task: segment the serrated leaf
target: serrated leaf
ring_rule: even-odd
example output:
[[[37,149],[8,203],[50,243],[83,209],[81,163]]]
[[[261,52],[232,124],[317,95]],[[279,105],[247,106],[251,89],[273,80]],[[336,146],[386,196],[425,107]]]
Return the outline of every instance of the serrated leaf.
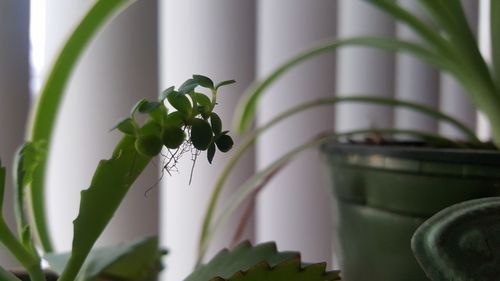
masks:
[[[136,133],[137,127],[134,120],[133,119],[128,117],[118,122],[110,131],[117,129],[121,132],[128,135],[135,135]]]
[[[339,271],[326,271],[326,264],[322,263],[314,264],[303,267],[301,265],[300,259],[298,258],[283,262],[273,267],[265,263],[258,264],[247,271],[237,273],[228,279],[216,279],[222,281],[260,281],[264,280],[281,281],[327,281],[340,280]]]
[[[236,83],[236,81],[234,80],[225,80],[227,81],[223,81],[216,85],[215,89],[218,90],[220,87],[230,85]]]
[[[201,75],[193,75],[193,80],[201,86],[207,88],[214,89],[214,85],[213,81],[209,78],[205,76]]]
[[[71,266],[77,268],[84,261],[97,239],[100,235],[113,216],[132,184],[148,164],[151,158],[138,153],[134,146],[135,138],[130,136],[125,136],[116,147],[111,158],[107,160],[101,160],[94,174],[89,188],[81,192],[81,199],[78,217],[74,221],[74,234],[72,246],[72,251]],[[73,277],[65,277],[70,279]]]
[[[208,263],[199,267],[190,275],[184,281],[206,281],[216,277],[229,278],[239,271],[246,271],[258,264],[258,263],[265,262],[271,266],[274,266],[286,261],[299,258],[299,253],[295,252],[278,252],[275,243],[271,242],[265,243],[259,245],[253,246],[248,242],[244,242],[239,245],[230,251],[226,249],[220,252]]]
[[[175,90],[175,86],[172,86],[168,88],[161,93],[159,99],[160,101],[164,101],[170,93],[171,93]]]
[[[192,107],[191,103],[187,97],[179,92],[173,91],[167,97],[168,102],[176,109],[180,112],[184,114],[185,116],[189,116],[191,113]]]
[[[184,95],[185,94],[187,94],[193,91],[199,84],[193,79],[188,79],[179,87],[178,92]]]
[[[212,142],[207,151],[207,158],[209,163],[211,164],[215,155],[216,151],[216,147],[214,143]]]
[[[158,248],[158,240],[155,236],[130,243],[122,243],[117,245],[104,247],[92,250],[82,270],[78,279],[80,281],[89,281],[94,280],[105,275],[106,279],[130,281],[150,281],[154,280],[161,269],[161,264],[160,259],[166,252]],[[45,259],[49,262],[51,269],[58,273],[62,272],[69,258],[69,253],[60,253],[56,254],[49,254],[45,255]]]

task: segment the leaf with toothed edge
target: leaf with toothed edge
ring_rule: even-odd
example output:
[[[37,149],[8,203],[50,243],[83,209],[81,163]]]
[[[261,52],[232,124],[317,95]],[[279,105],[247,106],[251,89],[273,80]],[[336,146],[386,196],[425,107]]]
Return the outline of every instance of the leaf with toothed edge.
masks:
[[[208,280],[219,281],[249,281],[258,280],[287,281],[298,281],[302,280],[315,281],[321,281],[340,280],[337,271],[329,272],[325,271],[325,263],[319,264],[305,265],[301,264],[300,254],[296,252],[278,252],[274,242],[270,242],[254,246],[248,242],[244,242],[231,250],[224,249],[220,252],[208,263],[201,266],[185,279],[185,281],[204,281]]]

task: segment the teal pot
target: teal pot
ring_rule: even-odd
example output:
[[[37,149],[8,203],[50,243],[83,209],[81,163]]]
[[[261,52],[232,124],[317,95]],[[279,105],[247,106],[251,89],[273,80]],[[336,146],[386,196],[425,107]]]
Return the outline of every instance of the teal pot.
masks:
[[[331,143],[324,146],[322,150],[326,153],[333,178],[333,192],[335,199],[336,253],[344,281],[376,281],[419,281],[428,280],[412,254],[410,243],[413,231],[428,218],[445,207],[467,200],[500,195],[500,153],[495,151],[455,149],[438,149],[406,144],[382,145],[342,144]]]

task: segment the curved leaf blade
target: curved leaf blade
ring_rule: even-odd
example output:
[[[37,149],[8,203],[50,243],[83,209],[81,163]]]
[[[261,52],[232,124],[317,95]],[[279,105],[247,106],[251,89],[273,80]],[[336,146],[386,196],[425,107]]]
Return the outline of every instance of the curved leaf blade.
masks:
[[[235,127],[237,131],[242,132],[248,129],[255,115],[257,103],[261,96],[271,84],[295,66],[303,62],[322,54],[334,51],[343,46],[364,46],[390,50],[398,50],[407,52],[438,68],[452,71],[456,70],[454,63],[442,55],[434,52],[420,45],[410,42],[393,38],[367,37],[357,37],[353,38],[337,40],[308,50],[294,57],[276,69],[262,81],[258,81],[250,87],[238,105],[236,112],[235,123]]]
[[[79,58],[91,40],[97,32],[116,12],[127,4],[134,2],[129,0],[98,0],[86,15],[71,35],[56,60],[43,87],[35,108],[32,114],[32,121],[29,139],[33,141],[38,141],[43,140],[47,142],[47,147],[50,147],[53,129],[67,83],[77,63]],[[32,208],[35,232],[44,250],[50,253],[53,249],[47,225],[45,213],[45,204],[44,187],[46,166],[47,162],[43,161],[40,165],[39,171],[35,173],[31,187],[31,195],[29,199]]]

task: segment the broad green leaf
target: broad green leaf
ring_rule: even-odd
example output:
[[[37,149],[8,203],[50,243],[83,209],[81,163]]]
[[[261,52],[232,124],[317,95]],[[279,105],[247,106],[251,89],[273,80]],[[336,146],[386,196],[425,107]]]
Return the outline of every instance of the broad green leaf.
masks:
[[[230,85],[236,83],[236,81],[234,80],[225,80],[227,81],[223,81],[216,85],[215,89],[217,90],[221,87],[228,85]]]
[[[113,130],[117,129],[121,132],[125,134],[130,135],[132,136],[136,134],[137,130],[137,126],[135,122],[132,118],[128,117],[118,122],[111,130]]]
[[[176,109],[180,112],[184,114],[184,116],[188,116],[191,114],[192,108],[191,102],[189,101],[188,97],[187,97],[179,92],[173,91],[167,97],[168,102]]]
[[[213,89],[214,89],[214,85],[213,81],[209,78],[205,76],[201,75],[193,75],[193,80],[199,85],[206,88]]]
[[[48,148],[51,145],[52,133],[63,96],[66,85],[79,58],[88,44],[97,32],[116,12],[132,2],[128,0],[98,0],[78,25],[65,44],[50,71],[37,102],[35,110],[32,115],[31,134],[29,139],[36,142],[41,140],[46,141]],[[47,227],[45,212],[45,198],[44,194],[45,190],[44,185],[47,159],[41,165],[34,177],[29,198],[33,212],[33,217],[36,233],[45,251],[52,252],[52,247]]]
[[[186,81],[179,87],[178,92],[184,95],[187,94],[188,94],[193,91],[199,85],[198,82],[193,79],[189,79]]]
[[[239,245],[230,251],[226,249],[218,253],[211,261],[204,265],[199,266],[194,272],[185,279],[185,281],[206,281],[216,277],[229,278],[239,271],[245,271],[262,262],[265,262],[272,266],[274,266],[285,261],[296,259],[300,257],[299,253],[295,252],[278,252],[275,244],[271,242],[253,246],[248,242],[244,242]]]
[[[269,75],[262,80],[255,83],[249,88],[244,97],[240,102],[237,108],[235,122],[236,130],[242,132],[248,129],[253,120],[255,113],[257,103],[261,96],[270,85],[275,81],[295,66],[303,62],[322,54],[334,51],[343,46],[365,46],[379,48],[394,51],[401,51],[408,52],[428,63],[439,68],[447,70],[455,69],[454,64],[445,57],[417,44],[392,38],[368,37],[356,37],[353,38],[337,40],[308,50],[294,57],[276,69]]]
[[[122,243],[117,245],[98,248],[92,250],[79,275],[78,281],[93,281],[100,277],[104,277],[107,279],[129,281],[154,281],[162,267],[160,259],[166,252],[159,249],[158,241],[156,237],[152,237],[129,243]],[[49,263],[52,270],[62,274],[64,268],[71,254],[67,253],[59,253],[57,254],[48,254],[44,257]]]
[[[491,46],[493,66],[493,71],[494,71],[497,90],[497,94],[500,94],[500,1],[496,0],[492,0],[494,1],[490,1],[490,17],[491,39]]]
[[[60,281],[73,281],[80,267],[89,253],[93,245],[113,216],[130,187],[147,165],[152,158],[138,153],[134,146],[135,138],[130,136],[125,136],[116,147],[111,158],[100,162],[94,174],[89,188],[81,192],[81,199],[78,217],[74,221],[74,234],[72,248],[72,253],[66,268],[61,277]]]

